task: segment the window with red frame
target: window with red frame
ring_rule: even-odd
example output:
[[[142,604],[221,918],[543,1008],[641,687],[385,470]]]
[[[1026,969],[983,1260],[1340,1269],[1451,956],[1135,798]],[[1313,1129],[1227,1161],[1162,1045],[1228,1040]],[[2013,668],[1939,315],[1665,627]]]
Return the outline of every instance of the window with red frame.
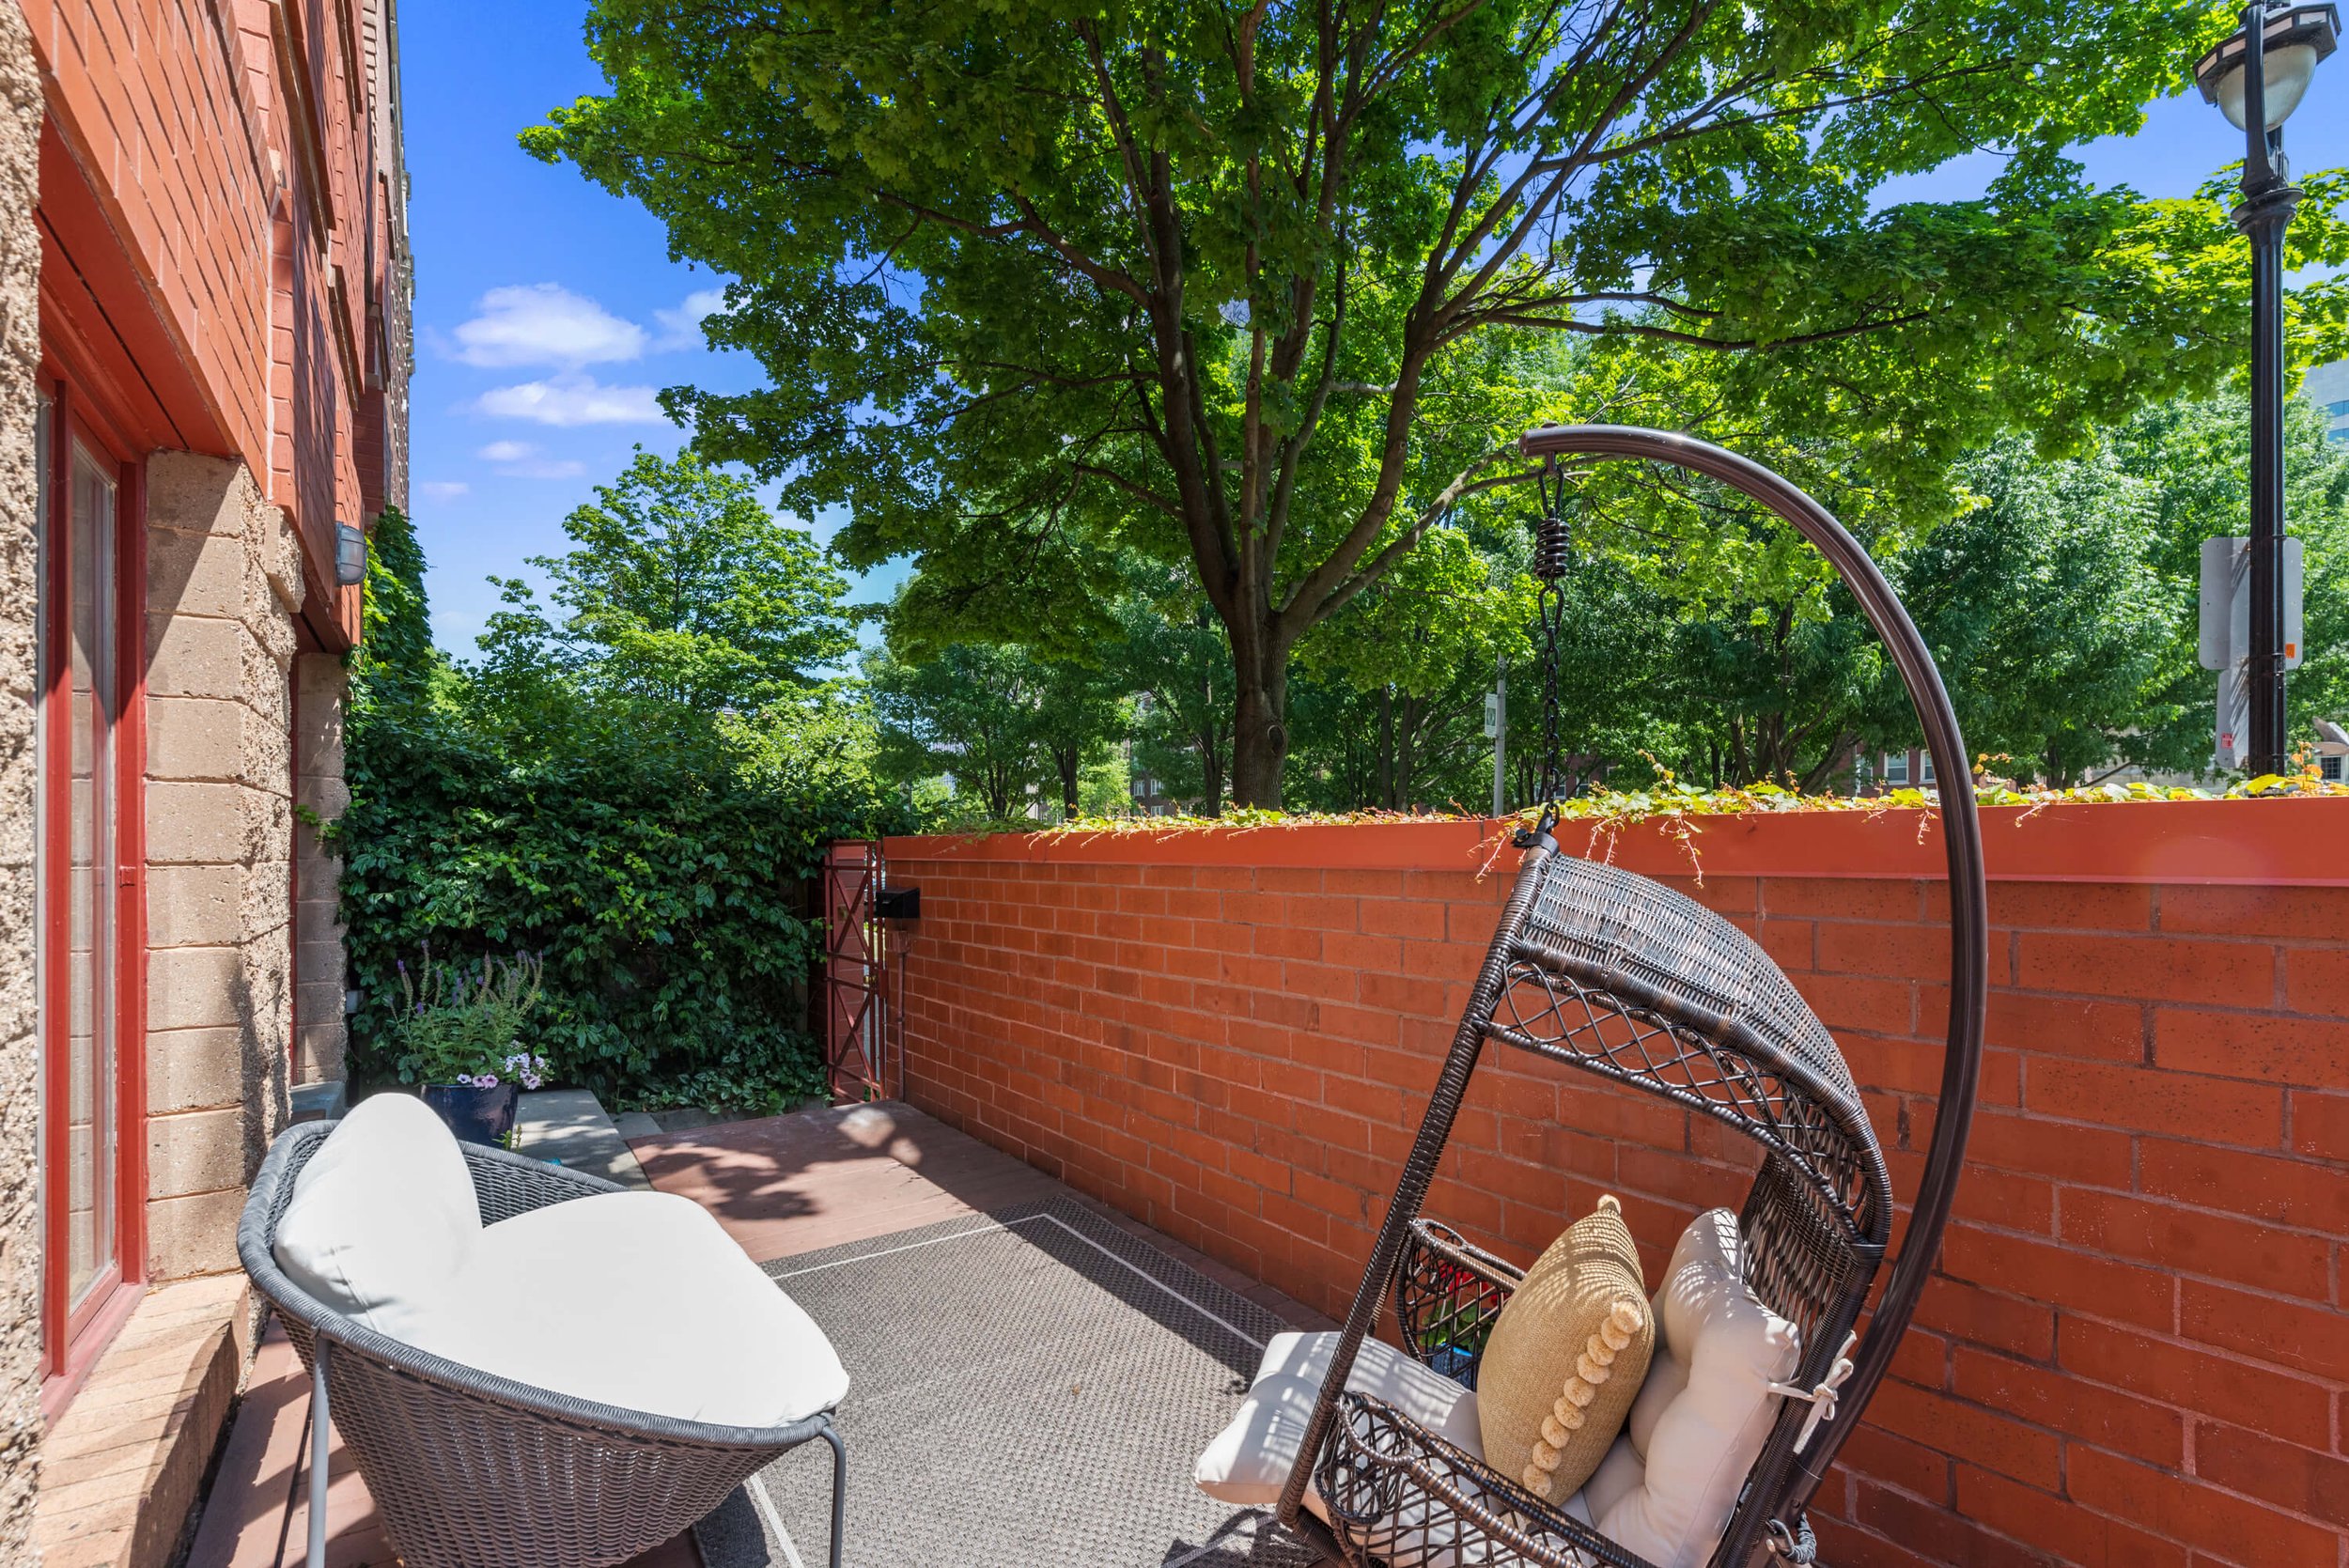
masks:
[[[46,378],[39,407],[37,444],[37,960],[41,1100],[39,1184],[44,1238],[42,1291],[43,1364],[53,1396],[68,1392],[109,1334],[131,1285],[143,1277],[142,986],[140,781],[141,537],[141,466],[127,460],[81,407],[69,380]]]

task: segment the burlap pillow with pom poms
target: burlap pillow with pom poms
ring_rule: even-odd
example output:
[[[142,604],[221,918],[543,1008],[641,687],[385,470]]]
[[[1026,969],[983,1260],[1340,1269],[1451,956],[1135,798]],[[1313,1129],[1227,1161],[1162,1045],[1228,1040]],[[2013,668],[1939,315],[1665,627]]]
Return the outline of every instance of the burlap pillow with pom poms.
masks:
[[[1649,1365],[1656,1332],[1636,1248],[1613,1196],[1603,1196],[1594,1213],[1571,1225],[1537,1260],[1498,1317],[1481,1360],[1477,1378],[1478,1416],[1486,1463],[1553,1504],[1562,1504],[1583,1486],[1623,1428]]]

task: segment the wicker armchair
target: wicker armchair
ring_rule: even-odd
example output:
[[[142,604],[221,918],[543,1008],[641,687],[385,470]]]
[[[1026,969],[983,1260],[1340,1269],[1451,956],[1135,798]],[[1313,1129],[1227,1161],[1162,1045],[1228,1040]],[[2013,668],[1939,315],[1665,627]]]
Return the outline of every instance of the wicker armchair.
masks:
[[[312,1122],[289,1129],[273,1143],[254,1184],[237,1233],[241,1263],[278,1315],[314,1381],[310,1560],[322,1561],[325,1435],[329,1411],[367,1483],[391,1543],[409,1568],[586,1568],[621,1563],[696,1524],[739,1484],[782,1453],[819,1436],[833,1449],[834,1492],[831,1562],[838,1568],[845,1498],[845,1450],[827,1413],[770,1430],[722,1426],[626,1410],[529,1387],[432,1356],[362,1326],[308,1296],[277,1265],[274,1234],[299,1173],[334,1125]],[[462,1148],[485,1224],[568,1200],[621,1189],[599,1178],[467,1142]]]

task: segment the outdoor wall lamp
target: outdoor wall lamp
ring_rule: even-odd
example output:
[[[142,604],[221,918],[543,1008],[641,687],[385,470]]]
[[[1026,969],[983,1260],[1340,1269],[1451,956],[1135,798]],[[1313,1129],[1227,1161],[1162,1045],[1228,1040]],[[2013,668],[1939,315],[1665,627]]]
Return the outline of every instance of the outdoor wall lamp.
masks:
[[[365,582],[367,561],[367,542],[364,531],[356,524],[338,521],[335,525],[335,582],[342,586],[357,585]]]
[[[2282,542],[2284,531],[2282,240],[2302,194],[2290,184],[2280,128],[2305,95],[2318,63],[2336,49],[2341,19],[2333,3],[2274,6],[2256,0],[2244,9],[2241,28],[2196,62],[2193,74],[2203,95],[2247,135],[2240,204],[2232,214],[2252,249],[2251,431],[2248,697],[2249,743],[2247,766],[2253,774],[2285,771],[2287,759]]]

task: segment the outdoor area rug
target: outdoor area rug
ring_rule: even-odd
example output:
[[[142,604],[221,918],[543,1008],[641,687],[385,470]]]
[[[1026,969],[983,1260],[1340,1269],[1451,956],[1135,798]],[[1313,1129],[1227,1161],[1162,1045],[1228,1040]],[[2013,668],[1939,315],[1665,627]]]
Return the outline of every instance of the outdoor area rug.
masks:
[[[1057,1198],[766,1264],[765,1268],[829,1334],[852,1379],[836,1419],[849,1452],[845,1562],[862,1568],[1306,1568],[1319,1559],[1262,1511],[1237,1510],[1202,1495],[1190,1480],[1196,1454],[1231,1417],[1269,1338],[1286,1327],[1268,1312],[1073,1202]],[[817,1441],[782,1457],[732,1497],[698,1531],[708,1568],[822,1568],[829,1549],[831,1449]]]

